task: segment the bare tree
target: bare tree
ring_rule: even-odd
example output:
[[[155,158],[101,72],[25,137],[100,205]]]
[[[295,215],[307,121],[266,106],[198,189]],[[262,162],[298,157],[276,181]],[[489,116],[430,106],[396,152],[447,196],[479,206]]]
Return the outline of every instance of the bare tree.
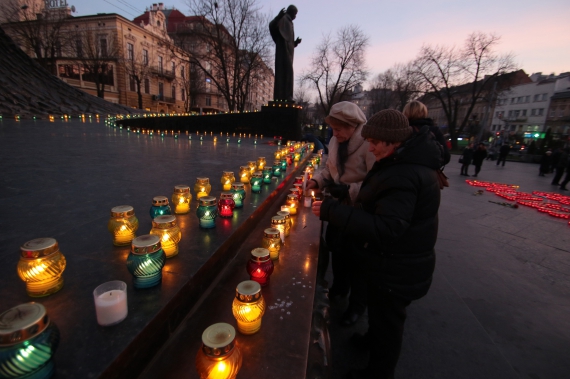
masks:
[[[457,145],[457,136],[461,134],[468,125],[472,124],[471,115],[477,102],[486,99],[493,90],[501,90],[496,87],[497,77],[515,69],[511,54],[500,55],[496,53],[495,49],[500,40],[500,36],[478,32],[474,32],[467,38],[462,48],[442,46],[423,46],[418,56],[412,63],[412,70],[418,79],[418,83],[426,94],[427,99],[431,98],[441,105],[446,118],[453,147]]]
[[[142,89],[145,84],[145,79],[148,80],[152,73],[152,69],[151,64],[154,60],[154,51],[151,46],[144,48],[140,48],[136,50],[128,45],[127,46],[127,54],[120,59],[120,64],[124,70],[128,77],[128,85],[131,90],[135,90],[137,92],[138,100],[138,108],[143,110],[143,104]]]
[[[324,113],[328,114],[332,105],[348,98],[355,86],[362,83],[366,80],[368,73],[365,66],[364,54],[368,43],[368,38],[357,25],[349,25],[338,30],[334,38],[330,34],[324,36],[312,58],[311,69],[301,74],[300,83],[307,83],[318,92],[318,102]]]
[[[402,64],[398,63],[391,68],[377,75],[374,79],[369,94],[370,104],[369,109],[371,115],[383,109],[396,109],[402,111],[405,105],[410,101],[418,97],[420,93],[418,85],[410,63],[406,64]]]

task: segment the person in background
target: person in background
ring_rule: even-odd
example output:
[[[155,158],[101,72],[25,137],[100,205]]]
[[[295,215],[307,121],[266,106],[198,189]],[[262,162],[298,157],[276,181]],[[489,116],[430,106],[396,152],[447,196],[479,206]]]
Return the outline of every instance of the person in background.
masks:
[[[372,116],[362,130],[362,135],[369,143],[369,150],[374,154],[376,162],[364,180],[353,207],[330,198],[312,203],[312,212],[323,221],[327,221],[350,242],[350,248],[342,252],[358,265],[354,268],[366,283],[369,328],[366,336],[359,335],[363,346],[370,350],[368,366],[363,370],[354,370],[349,373],[349,378],[393,378],[400,353],[407,307],[412,301],[425,296],[430,287],[435,266],[435,247],[438,231],[438,211],[440,203],[440,189],[436,171],[442,166],[441,149],[426,125],[415,133],[404,115],[396,110],[383,110]]]
[[[474,144],[470,143],[465,147],[464,148],[462,154],[462,159],[461,163],[462,163],[460,175],[469,176],[468,172],[468,168],[471,163],[473,156],[473,145]]]
[[[539,172],[538,176],[545,176],[545,174],[549,172],[552,161],[552,152],[551,150],[547,150],[542,156],[540,161]]]
[[[568,165],[570,149],[565,147],[562,151],[557,163],[556,168],[556,172],[554,177],[551,183],[553,185],[560,185],[559,182],[563,175],[564,171],[567,167]]]
[[[368,151],[368,144],[361,135],[361,131],[366,121],[366,117],[357,105],[347,101],[334,104],[325,120],[331,127],[333,134],[329,144],[329,153],[325,168],[316,174],[307,185],[308,189],[317,188],[326,191],[342,204],[352,205],[360,189],[362,181],[374,163],[374,155]],[[326,244],[331,252],[333,283],[329,291],[329,298],[344,297],[350,292],[348,307],[341,320],[341,325],[348,326],[354,324],[366,309],[366,296],[364,283],[350,269],[353,262],[346,253],[350,245],[336,225],[328,225],[325,238]]]
[[[498,166],[501,162],[502,160],[502,165],[504,168],[506,159],[510,151],[510,145],[506,143],[504,143],[500,148],[499,152],[499,156],[498,156],[496,165]]]
[[[483,162],[487,156],[487,151],[486,147],[484,143],[479,143],[477,149],[474,151],[473,156],[473,163],[475,167],[475,172],[474,177],[477,177],[479,172],[480,172],[481,168]]]
[[[549,172],[553,173],[556,169],[561,156],[563,150],[560,148],[556,148],[552,154],[551,167],[549,168]]]

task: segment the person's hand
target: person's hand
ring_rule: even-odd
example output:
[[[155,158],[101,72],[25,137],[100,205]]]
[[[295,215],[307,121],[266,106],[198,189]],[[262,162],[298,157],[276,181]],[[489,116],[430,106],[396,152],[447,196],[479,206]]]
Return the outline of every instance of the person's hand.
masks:
[[[322,203],[322,201],[314,201],[312,205],[312,210],[313,214],[314,214],[318,217],[320,217],[320,211]]]
[[[295,41],[295,45],[297,45],[301,43],[302,39],[298,37],[297,38]]]
[[[314,189],[318,188],[318,185],[316,181],[311,179],[307,182],[306,189]]]

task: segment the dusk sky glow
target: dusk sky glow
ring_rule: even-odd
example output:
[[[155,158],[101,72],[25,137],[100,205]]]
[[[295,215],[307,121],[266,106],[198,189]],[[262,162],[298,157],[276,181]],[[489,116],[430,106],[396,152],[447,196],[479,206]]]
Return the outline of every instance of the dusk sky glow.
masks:
[[[295,33],[304,40],[296,49],[294,66],[296,77],[308,66],[312,53],[324,35],[346,25],[357,24],[370,38],[370,44],[367,51],[366,62],[372,77],[398,63],[408,62],[416,56],[424,43],[432,45],[461,45],[470,33],[477,31],[496,34],[502,36],[498,51],[512,53],[518,66],[528,73],[539,72],[546,74],[570,71],[570,7],[567,0],[549,0],[537,1],[523,0],[479,1],[433,0],[424,1],[414,0],[385,1],[375,0],[313,0],[293,2],[299,10],[295,24]],[[117,13],[131,20],[140,14],[153,3],[130,0],[67,0],[69,6],[74,5],[76,9],[75,17],[99,13]],[[272,0],[259,0],[264,10],[274,17],[280,9],[291,4],[282,1]],[[163,1],[166,8],[175,7],[185,14],[190,15],[186,0]]]

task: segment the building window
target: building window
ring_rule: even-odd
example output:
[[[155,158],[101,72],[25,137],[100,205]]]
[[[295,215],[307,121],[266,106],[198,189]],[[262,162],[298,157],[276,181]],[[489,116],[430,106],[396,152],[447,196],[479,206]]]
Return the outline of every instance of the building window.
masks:
[[[544,114],[544,110],[545,109],[541,108],[539,109],[538,110],[538,116],[542,116]]]
[[[513,112],[514,111],[510,110],[508,112],[508,118],[511,118],[513,114]]]
[[[522,110],[522,116],[527,116],[527,110],[525,109],[526,110]]]
[[[149,58],[148,51],[149,50],[143,49],[143,64],[146,66],[148,66],[149,62]]]
[[[171,70],[173,75],[175,75],[175,62],[171,62]]]
[[[163,100],[164,94],[164,84],[161,82],[160,81],[158,85],[159,89],[159,99],[162,100]]]
[[[108,53],[107,40],[106,38],[101,38],[100,41],[100,47],[101,57],[107,57]]]
[[[133,75],[130,75],[129,86],[130,87],[130,91],[136,91],[136,84],[135,79]]]
[[[207,106],[211,106],[211,98],[210,96],[206,96],[205,99],[205,105]]]
[[[127,58],[128,60],[133,61],[134,59],[134,45],[130,43],[127,43]]]
[[[173,84],[171,87],[171,96],[173,100],[176,100],[176,88]]]
[[[542,94],[542,101],[547,101],[548,94],[544,93],[546,94]]]
[[[535,116],[536,114],[536,109],[532,109],[531,112],[531,116]]]
[[[144,81],[144,89],[146,94],[149,94],[150,92],[150,80],[147,78],[145,78]]]
[[[540,94],[539,96],[539,94],[535,94],[537,95],[534,95],[533,101],[535,102],[539,101]]]
[[[526,103],[530,102],[530,95],[528,95],[527,97],[526,95],[525,101]]]
[[[181,78],[185,79],[185,68],[183,64],[181,67],[181,72],[180,70],[181,76]]]
[[[551,117],[555,117],[556,111],[555,109],[551,109],[550,116]]]
[[[158,58],[158,67],[159,73],[163,74],[163,58],[164,57],[160,56]]]
[[[515,98],[511,98],[511,104],[514,104],[515,100]]]
[[[183,87],[181,90],[181,100],[183,101],[187,100],[186,99],[185,89]]]

